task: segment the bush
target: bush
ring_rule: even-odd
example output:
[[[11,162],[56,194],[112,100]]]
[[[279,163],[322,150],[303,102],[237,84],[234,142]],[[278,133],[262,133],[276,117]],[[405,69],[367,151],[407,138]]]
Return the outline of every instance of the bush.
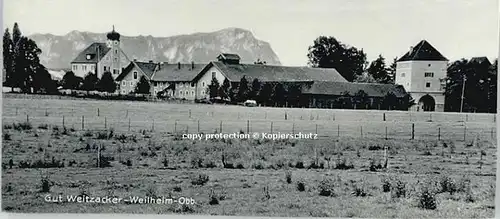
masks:
[[[47,130],[48,128],[48,124],[40,124],[38,127],[38,129],[42,129]]]
[[[194,185],[198,185],[202,186],[206,184],[209,180],[209,176],[205,174],[199,174],[199,175],[191,180],[191,184]]]
[[[391,184],[390,180],[389,180],[386,178],[385,177],[382,181],[382,191],[386,193],[386,192],[390,192],[391,190]]]
[[[457,186],[454,181],[450,177],[446,176],[443,176],[440,181],[439,184],[440,182],[441,189],[440,187],[440,192],[445,193],[445,192],[449,192],[450,195],[452,195],[456,192],[458,191]]]
[[[13,124],[13,128],[18,131],[29,130],[33,129],[32,128],[32,127],[31,123],[27,122],[23,122],[21,123],[15,123]]]
[[[339,159],[341,158],[338,158],[336,163],[335,164],[334,169],[346,170],[350,169],[354,169],[354,165],[351,163],[352,164],[347,164],[347,162],[345,158]]]
[[[176,192],[182,192],[182,188],[179,186],[175,186],[174,188],[173,186],[173,191]]]
[[[8,141],[12,140],[11,137],[12,136],[8,133],[4,133],[3,137],[4,141]]]
[[[301,192],[305,191],[305,183],[301,181],[300,181],[298,182],[297,183],[297,190]]]
[[[320,196],[335,196],[335,182],[331,179],[328,178],[324,179],[320,182],[318,187]]]
[[[244,169],[245,168],[243,164],[242,163],[238,163],[236,167],[238,169]]]
[[[52,184],[48,178],[49,177],[42,177],[41,182],[41,190],[39,190],[43,193],[47,193],[50,192],[50,189],[52,185],[50,184]]]
[[[354,184],[353,186],[353,190],[352,194],[355,196],[360,197],[364,197],[368,195],[368,194],[364,185]]]
[[[433,210],[437,208],[436,195],[434,192],[429,189],[429,185],[424,185],[421,187],[421,191],[418,195],[418,206],[421,208],[426,209]]]
[[[286,182],[289,184],[293,183],[292,182],[292,173],[291,171],[287,171],[285,174]]]
[[[304,168],[304,163],[301,161],[297,161],[295,165],[295,168],[302,169]]]
[[[400,179],[395,179],[392,185],[391,186],[392,192],[391,196],[394,198],[402,198],[406,197],[407,193],[407,189],[406,187],[407,183]]]
[[[370,171],[375,172],[378,170],[383,168],[382,164],[379,162],[377,163],[373,158],[372,160],[371,158],[369,167]]]

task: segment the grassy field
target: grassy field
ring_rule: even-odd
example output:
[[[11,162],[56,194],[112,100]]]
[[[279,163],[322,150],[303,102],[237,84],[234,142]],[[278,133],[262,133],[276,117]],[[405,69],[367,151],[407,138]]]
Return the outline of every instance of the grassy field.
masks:
[[[493,115],[468,115],[436,113],[414,113],[410,121],[409,112],[386,112],[386,122],[382,118],[384,111],[348,111],[321,109],[283,109],[183,104],[90,101],[86,100],[48,100],[3,98],[2,207],[7,212],[145,213],[155,214],[168,213],[225,215],[347,217],[419,218],[491,218],[494,214],[495,175],[496,171],[496,141],[490,133],[495,124]],[[181,126],[202,120],[200,131],[211,132],[218,128],[223,120],[223,132],[246,131],[246,120],[252,120],[251,132],[267,131],[263,124],[273,123],[273,131],[315,131],[315,124],[321,124],[317,131],[322,135],[316,140],[283,140],[275,141],[258,139],[197,141],[182,139],[177,131],[186,131]],[[116,204],[77,203],[55,203],[43,201],[47,194],[55,195],[106,196],[120,197],[139,196],[162,197],[187,197],[195,200],[195,205],[122,203]],[[437,128],[443,136],[439,141],[430,128]],[[388,141],[384,137],[384,126],[391,127]],[[358,125],[363,125],[363,136],[351,133],[357,131]],[[411,123],[415,123],[415,140],[411,140]],[[83,115],[86,121],[82,131],[78,118]],[[197,133],[197,124],[189,127],[188,133]],[[459,127],[460,133],[452,136],[452,127]],[[338,124],[344,129],[340,136],[336,135]],[[177,120],[178,130],[169,125]],[[106,118],[106,129],[99,121]],[[128,117],[133,125],[128,132]],[[64,114],[66,128],[61,127]],[[463,141],[464,126],[466,135],[466,141]]]

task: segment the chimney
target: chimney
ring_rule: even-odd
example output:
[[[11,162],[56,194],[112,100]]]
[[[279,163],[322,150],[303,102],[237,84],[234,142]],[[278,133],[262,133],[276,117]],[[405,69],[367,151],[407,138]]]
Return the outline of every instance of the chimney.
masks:
[[[192,61],[191,64],[191,68],[193,71],[194,67],[194,61]]]
[[[178,62],[178,69],[181,69],[181,64],[182,63]]]

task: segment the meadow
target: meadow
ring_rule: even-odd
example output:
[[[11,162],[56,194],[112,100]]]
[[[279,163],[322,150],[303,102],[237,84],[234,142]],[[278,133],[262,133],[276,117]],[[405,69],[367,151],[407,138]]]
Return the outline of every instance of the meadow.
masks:
[[[494,214],[496,159],[495,116],[486,114],[468,114],[317,109],[298,109],[140,102],[24,98],[3,96],[2,210],[14,212],[44,212],[186,214],[256,216],[373,217],[392,218],[491,218]],[[197,202],[193,205],[171,204],[138,204],[130,203],[108,204],[84,203],[55,203],[43,201],[47,194],[55,195],[104,196],[122,197],[135,196],[191,198]],[[320,137],[314,140],[299,139],[287,140],[241,139],[188,140],[182,138],[182,133],[219,132],[222,125],[222,132],[317,132]]]

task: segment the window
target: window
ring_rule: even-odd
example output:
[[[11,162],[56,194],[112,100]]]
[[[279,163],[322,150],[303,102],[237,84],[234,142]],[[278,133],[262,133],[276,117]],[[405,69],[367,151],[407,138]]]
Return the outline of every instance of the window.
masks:
[[[216,72],[212,72],[212,78],[215,78]]]
[[[95,71],[95,65],[92,65],[91,68],[92,71]]]
[[[116,69],[113,69],[113,74],[118,74],[120,72]]]
[[[138,72],[134,71],[133,76],[134,79],[137,79],[137,73]]]
[[[90,60],[91,59],[91,55],[89,54],[87,54],[86,57],[87,60]]]
[[[200,92],[203,94],[201,95],[205,95],[205,91]]]
[[[122,94],[126,94],[126,90],[122,90]]]
[[[73,71],[76,71],[77,69],[77,65],[73,65]]]
[[[183,94],[183,91],[179,91],[180,96],[184,95]]]
[[[194,83],[191,83],[191,87],[194,87]]]
[[[83,66],[83,70],[86,71],[86,67],[88,66],[84,65]]]
[[[179,87],[183,87],[183,83],[179,83]]]
[[[431,64],[428,64],[428,67],[431,67]]]
[[[114,59],[115,62],[118,60],[116,56]]]
[[[425,77],[434,77],[434,73],[432,72],[425,72]]]
[[[115,41],[114,44],[117,45],[118,45],[118,41]]]
[[[405,77],[405,73],[401,73],[401,77]]]
[[[131,86],[133,86],[133,82],[131,80],[129,84]]]
[[[427,88],[430,88],[431,84],[430,82],[427,82],[426,85]]]
[[[202,82],[202,87],[205,87],[205,82]]]
[[[119,53],[118,52],[118,50],[115,50],[115,54]],[[116,59],[116,58],[115,57],[115,59]]]
[[[193,91],[191,91],[191,95],[194,96],[195,94],[195,92]]]
[[[126,86],[126,81],[122,81],[122,85],[125,86]]]

